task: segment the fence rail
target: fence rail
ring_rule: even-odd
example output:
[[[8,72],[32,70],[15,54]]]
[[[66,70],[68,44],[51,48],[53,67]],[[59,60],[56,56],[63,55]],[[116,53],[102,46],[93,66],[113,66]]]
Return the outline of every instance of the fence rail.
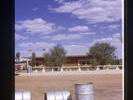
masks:
[[[61,70],[58,70],[58,67],[32,67],[32,72],[62,72],[69,71],[67,72],[78,71],[91,71],[106,70],[121,70],[123,66],[121,65],[100,65],[94,66],[90,65],[88,66],[65,66],[61,67]]]

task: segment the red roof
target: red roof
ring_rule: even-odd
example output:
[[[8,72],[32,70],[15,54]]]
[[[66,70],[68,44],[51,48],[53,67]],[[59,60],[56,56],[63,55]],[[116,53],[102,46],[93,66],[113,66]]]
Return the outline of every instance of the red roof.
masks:
[[[65,56],[69,59],[74,58],[88,58],[90,56],[84,55],[75,55],[73,56]],[[36,57],[37,60],[41,60],[45,58],[43,57]]]

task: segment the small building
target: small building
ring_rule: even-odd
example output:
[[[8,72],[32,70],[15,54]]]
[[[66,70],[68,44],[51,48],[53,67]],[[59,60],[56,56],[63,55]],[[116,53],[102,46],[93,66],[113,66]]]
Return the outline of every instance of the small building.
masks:
[[[89,56],[87,56],[81,55],[83,56],[79,55],[75,55],[77,56],[67,56],[67,60],[66,64],[63,65],[66,66],[76,66],[89,65]]]
[[[15,56],[15,64],[19,63],[19,61],[18,57]]]
[[[27,61],[26,60],[22,60],[21,62],[20,60],[21,67],[22,69],[26,69],[27,65]]]
[[[63,65],[66,66],[76,66],[89,65],[90,64],[89,61],[89,56],[83,55],[78,55],[74,56],[67,56],[67,59],[65,64]],[[38,66],[43,65],[45,61],[44,57],[36,57],[36,66]]]
[[[15,71],[20,70],[21,69],[21,65],[19,61],[19,58],[15,57]]]

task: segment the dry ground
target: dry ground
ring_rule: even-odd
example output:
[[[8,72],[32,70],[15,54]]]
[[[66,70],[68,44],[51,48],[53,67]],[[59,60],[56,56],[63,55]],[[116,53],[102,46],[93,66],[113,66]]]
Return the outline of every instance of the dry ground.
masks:
[[[62,74],[53,74],[35,75],[25,75],[15,76],[15,91],[24,91],[28,90],[31,91],[32,100],[44,100],[44,93],[49,91],[53,91],[68,90],[72,93],[73,99],[74,100],[75,100],[74,93],[74,84],[76,83],[93,82],[94,86],[94,100],[122,100],[122,74],[120,73],[111,74],[107,73],[103,74],[90,74],[84,73],[86,74],[80,74],[78,71],[77,73],[69,74],[68,73]]]

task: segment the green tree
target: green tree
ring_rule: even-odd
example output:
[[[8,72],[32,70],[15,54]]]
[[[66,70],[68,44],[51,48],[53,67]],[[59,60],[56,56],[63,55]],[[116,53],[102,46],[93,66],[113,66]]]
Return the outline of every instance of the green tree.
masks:
[[[101,65],[112,64],[116,58],[115,52],[116,48],[113,46],[112,46],[108,43],[95,43],[97,44],[93,44],[95,45],[91,47],[89,51],[89,55],[91,56],[90,61],[92,65]]]
[[[36,65],[36,54],[37,53],[33,52],[32,53],[31,65],[34,66]]]
[[[115,62],[116,65],[122,65],[122,59],[116,59]]]
[[[116,59],[113,64],[116,65],[122,65],[122,59]]]
[[[58,71],[61,70],[62,65],[66,62],[66,52],[64,48],[60,45],[58,45],[56,46],[47,53],[44,54],[44,62],[46,66],[54,66],[58,67]]]
[[[119,64],[122,65],[122,59],[119,59]]]
[[[20,52],[18,52],[17,51],[16,56],[20,62]]]

